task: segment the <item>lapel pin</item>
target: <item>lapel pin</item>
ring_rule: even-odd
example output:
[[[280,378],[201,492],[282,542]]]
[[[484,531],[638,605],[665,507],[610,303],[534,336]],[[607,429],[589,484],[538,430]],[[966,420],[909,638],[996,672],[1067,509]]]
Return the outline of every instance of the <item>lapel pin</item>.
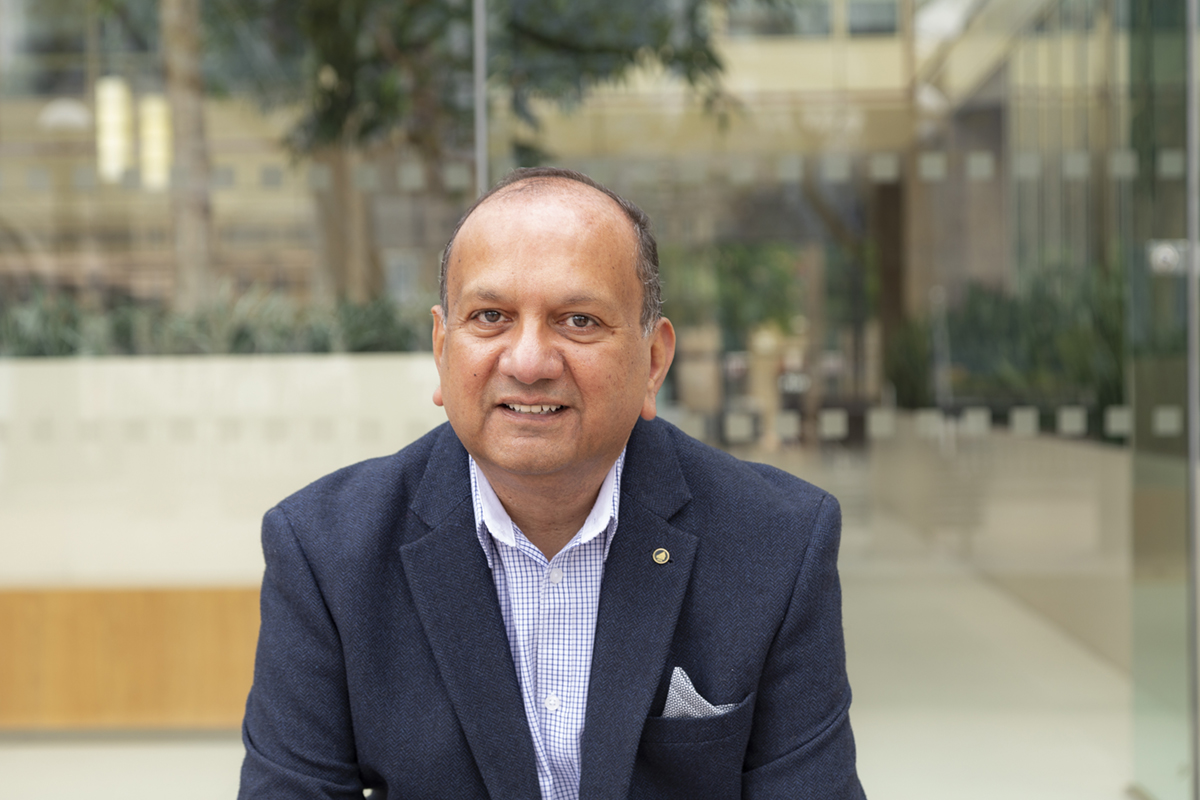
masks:
[[[664,548],[658,548],[653,553],[653,559],[658,565],[666,564],[670,559],[670,552]]]

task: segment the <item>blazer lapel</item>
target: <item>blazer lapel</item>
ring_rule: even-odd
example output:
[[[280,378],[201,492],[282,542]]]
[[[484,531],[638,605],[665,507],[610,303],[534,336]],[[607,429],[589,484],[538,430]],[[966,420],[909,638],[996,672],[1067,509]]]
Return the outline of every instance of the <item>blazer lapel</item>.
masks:
[[[643,725],[663,674],[681,607],[690,579],[698,538],[666,522],[690,497],[672,447],[661,427],[638,424],[627,447],[619,523],[605,566],[593,652],[586,717],[581,746],[581,798],[626,798]],[[660,565],[653,556],[659,548],[669,552],[669,561]]]
[[[411,509],[432,528],[426,535],[400,548],[408,583],[445,686],[491,797],[539,797],[539,790],[533,744],[492,577],[476,534],[465,451],[447,427],[443,440],[435,449]]]

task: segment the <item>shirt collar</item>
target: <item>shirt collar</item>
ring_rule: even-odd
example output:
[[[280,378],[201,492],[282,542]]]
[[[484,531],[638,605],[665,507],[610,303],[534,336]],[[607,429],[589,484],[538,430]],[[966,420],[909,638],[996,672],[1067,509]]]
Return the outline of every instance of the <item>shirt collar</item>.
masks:
[[[475,521],[478,535],[490,568],[493,567],[493,539],[511,547],[516,547],[516,536],[523,536],[505,509],[483,472],[477,466],[473,458],[468,455]],[[601,534],[605,535],[604,554],[606,559],[617,524],[619,511],[620,483],[625,453],[624,448],[606,475],[589,515],[567,547],[585,544]]]

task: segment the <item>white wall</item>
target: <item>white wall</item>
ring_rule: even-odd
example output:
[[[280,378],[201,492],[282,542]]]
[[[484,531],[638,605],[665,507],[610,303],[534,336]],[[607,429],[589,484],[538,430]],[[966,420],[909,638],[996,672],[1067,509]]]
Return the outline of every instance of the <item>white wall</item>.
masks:
[[[284,496],[337,467],[397,450],[446,419],[430,398],[438,380],[430,353],[371,355],[0,360],[0,587],[258,585],[262,570],[258,525],[263,513]]]

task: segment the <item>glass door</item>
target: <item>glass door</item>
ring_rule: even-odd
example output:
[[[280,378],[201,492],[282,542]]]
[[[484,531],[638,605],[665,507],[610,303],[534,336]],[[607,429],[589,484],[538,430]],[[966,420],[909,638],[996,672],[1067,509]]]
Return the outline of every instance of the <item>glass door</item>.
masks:
[[[901,798],[1118,798],[1133,793],[1158,800],[1191,797],[1184,286],[1180,273],[1154,265],[1154,247],[1186,238],[1183,0],[1089,0],[795,4],[740,1],[717,9],[707,21],[723,62],[718,103],[668,73],[597,88],[578,106],[537,105],[535,127],[493,96],[495,177],[514,164],[549,163],[579,168],[643,205],[658,227],[667,311],[681,335],[664,415],[691,433],[747,458],[775,463],[833,491],[843,504],[842,578],[861,770],[868,793]]]

